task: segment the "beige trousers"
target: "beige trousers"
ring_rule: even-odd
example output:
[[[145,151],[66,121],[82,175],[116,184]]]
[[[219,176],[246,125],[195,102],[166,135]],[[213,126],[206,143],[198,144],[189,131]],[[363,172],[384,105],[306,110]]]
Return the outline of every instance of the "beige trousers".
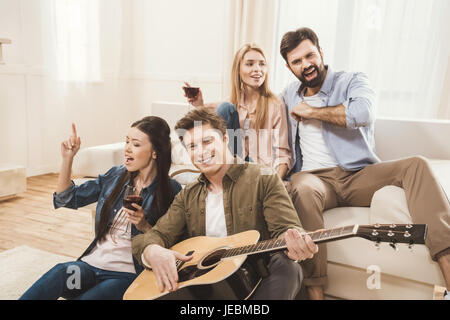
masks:
[[[433,259],[438,255],[450,253],[450,207],[448,198],[432,171],[426,159],[422,157],[414,157],[399,160],[383,162],[371,165],[355,172],[345,171],[338,167],[301,172],[292,175],[290,185],[288,189],[304,229],[310,231],[324,228],[324,222],[322,214],[325,210],[342,206],[368,207],[375,192],[384,186],[391,185],[403,188],[405,192],[409,210],[413,223],[428,225],[428,234],[425,242]],[[326,244],[320,244],[318,253],[312,258],[303,262],[304,273],[306,286],[322,286],[326,284],[327,266],[327,255]]]

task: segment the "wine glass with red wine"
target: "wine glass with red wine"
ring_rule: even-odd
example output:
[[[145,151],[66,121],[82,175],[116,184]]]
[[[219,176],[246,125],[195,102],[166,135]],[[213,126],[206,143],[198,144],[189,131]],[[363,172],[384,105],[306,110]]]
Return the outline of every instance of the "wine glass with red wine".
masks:
[[[200,91],[200,87],[195,79],[192,79],[189,81],[184,82],[183,91],[184,89],[185,94],[188,99],[193,99],[197,97]],[[190,106],[192,105],[190,102]]]
[[[131,185],[127,185],[125,188],[123,200],[123,207],[135,211],[138,209],[131,205],[135,203],[140,206],[142,206],[143,200],[138,191],[137,188]],[[121,235],[124,237],[129,237],[131,232],[131,224],[129,220],[127,218],[127,224],[124,233]]]

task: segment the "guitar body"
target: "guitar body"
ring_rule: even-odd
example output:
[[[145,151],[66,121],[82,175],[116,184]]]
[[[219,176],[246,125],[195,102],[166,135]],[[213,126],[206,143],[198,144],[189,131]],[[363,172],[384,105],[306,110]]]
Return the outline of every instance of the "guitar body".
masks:
[[[191,260],[183,264],[179,271],[179,289],[175,292],[160,292],[155,275],[152,271],[146,269],[137,277],[124,294],[124,300],[181,299],[246,299],[251,295],[259,283],[260,278],[252,265],[246,262],[247,255],[232,257],[220,260],[221,250],[256,244],[259,238],[259,234],[255,229],[223,238],[201,236],[188,239],[175,245],[170,249],[184,254],[193,251]]]

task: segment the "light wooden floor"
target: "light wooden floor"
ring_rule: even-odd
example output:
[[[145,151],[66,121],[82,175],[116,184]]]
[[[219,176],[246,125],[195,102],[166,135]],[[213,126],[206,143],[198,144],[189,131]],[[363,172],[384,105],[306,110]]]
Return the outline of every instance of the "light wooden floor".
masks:
[[[25,245],[50,252],[76,258],[81,255],[93,239],[93,230],[91,214],[88,209],[75,210],[63,208],[55,210],[53,206],[53,195],[57,182],[58,174],[46,174],[27,178],[27,191],[19,196],[6,200],[0,201],[0,252],[21,245]]]

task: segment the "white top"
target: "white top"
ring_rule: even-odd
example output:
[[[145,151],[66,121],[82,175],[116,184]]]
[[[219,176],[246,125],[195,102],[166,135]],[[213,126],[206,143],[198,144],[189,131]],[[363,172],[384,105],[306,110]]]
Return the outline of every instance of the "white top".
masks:
[[[215,193],[208,191],[206,199],[206,236],[213,237],[226,237],[227,233],[225,215],[223,201],[223,192]],[[145,267],[151,268],[150,263],[144,258],[144,253],[141,254],[141,259]]]
[[[213,237],[226,237],[227,233],[225,217],[223,199],[223,192],[217,193],[213,193],[209,190],[206,199],[206,236]]]
[[[302,161],[303,159],[302,171],[313,170],[333,167],[338,166],[338,164],[334,157],[330,152],[323,137],[322,121],[314,119],[304,119],[299,122],[300,145],[302,153]],[[312,107],[322,107],[325,105],[317,94],[313,96],[304,97],[305,102]]]
[[[128,219],[125,212],[121,210],[116,216],[113,222],[114,227],[107,233],[105,241],[97,242],[96,246],[88,255],[84,256],[81,260],[96,268],[111,271],[121,272],[136,273],[132,257],[131,238],[131,223],[128,225]]]

